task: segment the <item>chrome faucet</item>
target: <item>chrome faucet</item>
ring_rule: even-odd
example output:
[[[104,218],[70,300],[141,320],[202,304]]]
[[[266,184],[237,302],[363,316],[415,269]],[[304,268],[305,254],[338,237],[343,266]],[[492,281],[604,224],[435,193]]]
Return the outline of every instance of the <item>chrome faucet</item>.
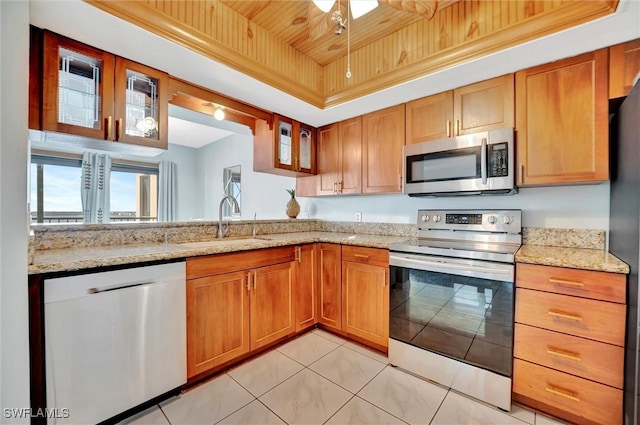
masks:
[[[225,195],[222,199],[219,205],[219,213],[218,228],[217,237],[222,238],[226,235],[229,229],[229,223],[228,219],[226,225],[223,229],[222,217],[222,213],[223,205],[225,201],[230,201],[233,207],[235,213],[239,213],[240,209],[239,205],[237,201],[234,197],[230,195]]]

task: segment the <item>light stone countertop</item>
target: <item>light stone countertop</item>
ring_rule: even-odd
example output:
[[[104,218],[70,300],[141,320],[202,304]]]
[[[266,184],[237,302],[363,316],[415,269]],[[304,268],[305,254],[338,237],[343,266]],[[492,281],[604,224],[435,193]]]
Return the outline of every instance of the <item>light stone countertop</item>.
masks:
[[[629,274],[629,266],[612,254],[604,250],[577,248],[558,247],[538,245],[523,245],[516,254],[515,259],[517,263],[522,263],[562,267],[617,273]]]
[[[376,235],[323,232],[299,232],[291,233],[260,235],[256,237],[230,238],[208,242],[196,242],[191,245],[175,243],[132,244],[91,247],[40,250],[35,252],[33,264],[29,266],[28,271],[29,275],[47,273],[71,271],[109,266],[187,258],[197,256],[301,244],[318,242],[388,249],[390,243],[401,241],[407,237]]]

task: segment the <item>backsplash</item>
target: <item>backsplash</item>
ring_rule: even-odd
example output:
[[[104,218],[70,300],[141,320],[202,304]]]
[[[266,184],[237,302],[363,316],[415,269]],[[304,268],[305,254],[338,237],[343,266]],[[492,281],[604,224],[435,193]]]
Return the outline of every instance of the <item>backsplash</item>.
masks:
[[[575,248],[579,248],[604,250],[606,246],[605,235],[605,230],[585,229],[540,228],[536,227],[523,227],[523,244]]]

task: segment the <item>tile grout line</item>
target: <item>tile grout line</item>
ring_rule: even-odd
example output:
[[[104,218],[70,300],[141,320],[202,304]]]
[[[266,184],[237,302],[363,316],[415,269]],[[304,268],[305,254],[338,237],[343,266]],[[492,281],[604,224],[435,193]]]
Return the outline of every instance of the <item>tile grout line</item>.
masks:
[[[451,390],[450,388],[449,388],[446,393],[438,407],[434,413],[434,414],[430,421],[429,420],[429,425],[431,425],[436,417],[438,413],[445,401],[448,395],[450,394]]]

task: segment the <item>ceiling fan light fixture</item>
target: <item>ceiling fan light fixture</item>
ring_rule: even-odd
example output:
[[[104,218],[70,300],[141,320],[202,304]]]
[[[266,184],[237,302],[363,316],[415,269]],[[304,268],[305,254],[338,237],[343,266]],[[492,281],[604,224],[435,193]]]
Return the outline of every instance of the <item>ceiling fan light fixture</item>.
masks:
[[[216,120],[221,121],[225,119],[225,113],[221,106],[220,108],[218,105],[213,115]]]
[[[313,3],[322,11],[326,13],[330,11],[332,8],[335,2],[335,0],[313,0]]]
[[[378,6],[378,0],[350,0],[350,4],[351,14],[354,20],[373,10]]]

